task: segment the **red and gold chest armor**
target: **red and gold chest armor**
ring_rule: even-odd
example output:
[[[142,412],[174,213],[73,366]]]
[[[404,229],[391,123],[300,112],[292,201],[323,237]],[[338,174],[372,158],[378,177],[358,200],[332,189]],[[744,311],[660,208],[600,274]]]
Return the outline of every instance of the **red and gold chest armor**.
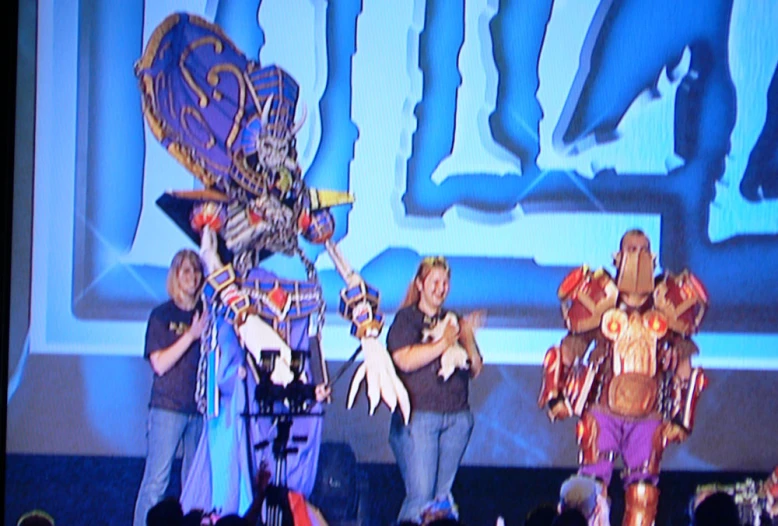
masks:
[[[644,416],[656,409],[658,390],[657,374],[658,370],[658,343],[667,332],[668,326],[666,317],[654,309],[642,314],[638,312],[627,313],[618,309],[610,309],[602,317],[601,330],[604,336],[612,342],[611,361],[611,377],[605,393],[606,397],[603,401],[614,413],[625,416],[638,417]]]
[[[693,368],[688,378],[677,378],[675,368],[680,355],[686,354],[686,359],[696,351],[696,346],[688,342],[689,337],[698,331],[708,305],[708,295],[700,281],[686,269],[680,274],[665,274],[650,292],[653,299],[653,309],[643,312],[629,312],[616,308],[620,293],[614,280],[603,270],[592,271],[584,265],[569,273],[558,289],[563,315],[569,334],[562,343],[549,349],[543,363],[543,379],[537,405],[548,406],[551,421],[573,415],[581,416],[591,404],[596,404],[618,415],[636,418],[656,414],[683,427],[687,433],[691,433],[697,399],[708,383],[701,368]]]

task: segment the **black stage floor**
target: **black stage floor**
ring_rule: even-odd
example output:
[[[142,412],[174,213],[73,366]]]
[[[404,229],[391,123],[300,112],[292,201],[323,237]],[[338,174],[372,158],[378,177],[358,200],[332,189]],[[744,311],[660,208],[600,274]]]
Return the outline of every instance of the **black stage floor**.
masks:
[[[130,458],[21,455],[6,455],[5,524],[14,525],[21,514],[35,508],[45,509],[54,517],[58,526],[81,525],[126,525],[131,523],[134,501],[144,465],[143,458]],[[506,526],[521,526],[528,511],[541,504],[555,501],[561,483],[573,470],[462,466],[453,490],[459,505],[462,521],[469,526],[494,525],[498,516],[503,516]],[[398,469],[393,464],[358,464],[339,473],[342,462],[331,462],[320,474],[319,481],[329,480],[337,489],[317,487],[313,497],[332,526],[372,525],[383,526],[391,524],[403,498],[403,488]],[[752,477],[758,479],[767,474],[760,473],[664,472],[660,484],[662,494],[657,525],[688,525],[687,505],[697,485],[715,482],[730,484]],[[623,493],[615,480],[611,487],[613,502],[612,523],[620,524]],[[180,482],[174,474],[169,493],[175,495],[179,490]],[[347,479],[345,485],[337,482],[338,477]],[[350,487],[352,491],[344,492],[343,487]]]

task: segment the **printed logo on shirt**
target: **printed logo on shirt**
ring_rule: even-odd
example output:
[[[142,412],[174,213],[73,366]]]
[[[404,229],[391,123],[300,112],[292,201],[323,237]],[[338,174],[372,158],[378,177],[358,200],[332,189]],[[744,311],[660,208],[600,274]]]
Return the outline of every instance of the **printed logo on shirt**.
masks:
[[[170,322],[169,327],[169,331],[173,332],[179,336],[183,335],[189,328],[189,325],[183,322]]]

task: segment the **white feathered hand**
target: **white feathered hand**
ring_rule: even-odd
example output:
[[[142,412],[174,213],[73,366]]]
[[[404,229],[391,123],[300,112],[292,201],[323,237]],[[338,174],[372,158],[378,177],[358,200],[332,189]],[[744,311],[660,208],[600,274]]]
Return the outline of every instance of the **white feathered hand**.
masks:
[[[291,349],[272,327],[256,315],[252,314],[247,317],[244,323],[240,325],[238,333],[245,348],[253,357],[256,363],[260,363],[260,354],[262,350],[278,350],[280,354],[275,361],[273,370],[270,376],[271,383],[285,387],[294,380],[294,375],[291,370]]]
[[[398,405],[405,421],[406,425],[410,419],[411,409],[408,394],[404,385],[397,375],[392,359],[383,344],[374,337],[366,337],[361,339],[362,349],[364,360],[357,369],[352,379],[349,392],[347,406],[349,410],[353,405],[361,383],[365,379],[370,415],[374,413],[380,401],[384,401],[392,412]]]
[[[441,367],[438,374],[444,381],[449,379],[456,369],[468,370],[470,367],[470,360],[466,351],[457,341],[443,352],[441,356]],[[434,342],[440,340],[446,327],[450,324],[459,330],[459,324],[456,316],[453,312],[448,312],[445,317],[436,324],[433,328],[423,331],[423,343]]]
[[[392,412],[398,405],[407,425],[409,421],[411,411],[409,397],[404,385],[398,377],[391,357],[383,344],[377,341],[378,329],[374,327],[374,331],[367,332],[360,338],[362,352],[364,359],[357,369],[352,379],[348,395],[347,408],[352,408],[361,383],[365,379],[370,411],[372,415],[380,402],[384,401]],[[347,284],[347,289],[351,289],[364,282],[358,273],[354,272],[340,251],[339,247],[330,239],[324,244],[338,272]],[[377,297],[373,303],[367,297],[363,296],[363,305],[354,305],[353,310],[374,315],[377,307]],[[356,312],[351,312],[348,316],[354,321]]]

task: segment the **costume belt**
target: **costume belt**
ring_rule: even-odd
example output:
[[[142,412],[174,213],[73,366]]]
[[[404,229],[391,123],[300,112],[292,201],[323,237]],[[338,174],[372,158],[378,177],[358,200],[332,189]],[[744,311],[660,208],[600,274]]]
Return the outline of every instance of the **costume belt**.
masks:
[[[288,319],[295,319],[309,316],[318,310],[323,300],[320,286],[316,282],[270,279],[268,280],[245,280],[241,289],[249,298],[253,306],[257,308],[258,315],[267,320],[279,322]]]

